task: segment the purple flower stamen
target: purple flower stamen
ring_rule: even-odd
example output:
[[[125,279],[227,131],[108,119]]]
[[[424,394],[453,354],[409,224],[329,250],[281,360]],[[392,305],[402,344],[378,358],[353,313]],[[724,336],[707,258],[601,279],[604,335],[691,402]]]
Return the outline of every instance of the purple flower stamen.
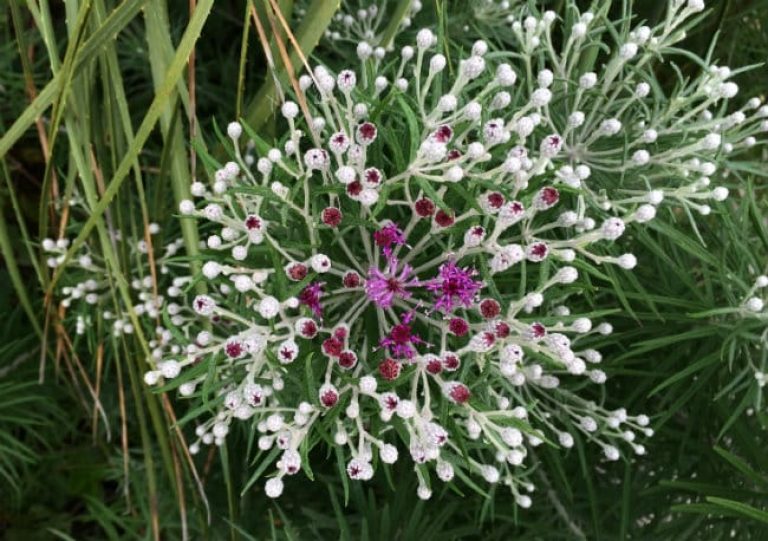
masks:
[[[323,289],[324,283],[320,282],[313,282],[305,287],[298,296],[300,304],[307,306],[313,313],[317,317],[321,319],[323,308],[320,302],[320,299],[323,293]]]
[[[408,288],[421,285],[418,279],[410,276],[413,268],[407,264],[397,273],[398,260],[395,258],[389,258],[387,267],[385,271],[373,267],[369,269],[368,276],[365,282],[365,291],[369,299],[379,307],[384,308],[388,308],[392,306],[395,298],[405,299],[411,297]]]
[[[401,245],[405,244],[405,237],[402,231],[394,224],[390,224],[375,232],[374,233],[374,238],[376,245],[382,248],[382,251],[387,258],[392,257],[392,245]]]
[[[414,312],[410,311],[401,315],[401,323],[393,326],[388,335],[382,338],[379,343],[381,347],[387,347],[393,358],[401,358],[412,359],[417,353],[413,346],[419,344],[427,344],[419,335],[413,333],[410,323],[414,316]]]
[[[474,268],[459,268],[453,260],[441,265],[438,277],[424,283],[427,289],[436,294],[435,309],[450,313],[458,304],[468,308],[475,302],[477,294],[483,288],[483,283],[472,278],[478,274]]]

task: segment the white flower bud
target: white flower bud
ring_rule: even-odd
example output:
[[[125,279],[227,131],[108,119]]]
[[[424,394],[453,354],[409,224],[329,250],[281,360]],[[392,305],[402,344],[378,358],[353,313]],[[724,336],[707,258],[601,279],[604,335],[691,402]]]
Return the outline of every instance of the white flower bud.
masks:
[[[652,129],[648,129],[644,131],[642,136],[642,140],[647,143],[652,143],[656,141],[658,137],[658,134],[656,130]]]
[[[613,332],[613,328],[611,324],[607,323],[601,323],[597,328],[598,332],[603,335],[609,335]]]
[[[554,74],[549,69],[544,69],[539,72],[537,76],[537,82],[540,88],[548,88],[553,83],[554,79]]]
[[[738,94],[739,88],[737,84],[732,82],[727,82],[722,84],[719,88],[719,94],[723,97],[727,99],[733,98]]]
[[[161,373],[161,372],[156,370],[154,371],[149,371],[144,374],[144,381],[146,385],[152,386],[158,383]]]
[[[387,464],[392,464],[396,462],[398,458],[398,452],[396,447],[390,444],[384,444],[380,449],[380,457],[382,461]]]
[[[588,318],[585,317],[576,319],[571,325],[571,328],[576,332],[581,333],[585,333],[590,331],[592,327],[592,321]]]
[[[389,83],[386,77],[382,76],[377,76],[374,82],[374,86],[377,92],[378,93],[379,93],[386,89]]]
[[[578,277],[578,272],[576,268],[569,266],[567,266],[560,269],[557,274],[557,279],[560,283],[565,284],[569,284],[574,282]]]
[[[558,434],[558,440],[561,446],[565,448],[569,448],[573,447],[574,443],[574,439],[573,439],[572,435],[566,432],[562,432]]]
[[[376,392],[377,384],[376,379],[370,376],[364,376],[360,378],[359,385],[360,391],[361,393],[370,395]]]
[[[445,56],[441,54],[436,54],[430,59],[429,68],[430,73],[439,73],[445,68],[447,61]]]
[[[270,296],[265,296],[260,302],[258,306],[258,311],[261,316],[266,319],[270,319],[273,318],[279,314],[280,304],[278,300],[274,297]]]
[[[371,46],[367,42],[363,41],[358,44],[356,49],[356,53],[359,59],[364,60],[368,59],[373,54],[373,50]]]
[[[493,484],[498,482],[500,477],[500,473],[499,473],[498,469],[491,465],[485,465],[481,467],[481,473],[485,480],[489,483]]]
[[[163,377],[167,379],[172,379],[178,376],[181,370],[181,365],[177,361],[173,360],[162,362],[158,367]]]
[[[362,205],[366,207],[370,207],[374,205],[378,200],[379,196],[378,191],[374,189],[369,188],[363,190],[359,195],[357,199]]]
[[[650,160],[650,156],[649,152],[643,149],[641,149],[632,154],[632,159],[633,163],[638,166],[646,165]]]
[[[645,82],[640,82],[635,88],[635,96],[639,98],[643,98],[647,97],[650,92],[650,85]]]
[[[716,201],[720,202],[725,200],[729,194],[729,190],[726,188],[721,186],[713,189],[711,193],[711,197]]]
[[[625,229],[624,221],[616,217],[605,219],[601,228],[602,237],[608,240],[616,240],[622,235]]]
[[[604,446],[603,451],[604,455],[607,459],[611,461],[615,461],[619,459],[620,455],[619,451],[616,447],[608,445],[610,446]]]
[[[501,86],[511,86],[515,84],[517,77],[516,73],[509,64],[501,64],[497,67],[496,74],[496,79],[497,83]]]
[[[202,271],[205,277],[209,279],[213,279],[217,277],[221,272],[221,267],[219,263],[215,261],[208,261],[202,266]]]
[[[701,145],[703,149],[708,150],[716,150],[720,145],[722,139],[719,133],[708,133],[701,141]]]
[[[283,481],[279,477],[275,477],[268,480],[265,484],[265,494],[270,498],[278,498],[282,494],[284,487]]]
[[[287,119],[294,119],[299,113],[299,107],[295,102],[291,101],[286,101],[281,108],[282,115]]]
[[[227,133],[230,138],[234,141],[238,140],[242,134],[243,129],[239,122],[230,122],[227,127]]]
[[[214,203],[210,203],[202,210],[207,218],[212,221],[217,221],[221,219],[223,215],[223,211],[220,205]]]
[[[205,186],[203,183],[199,182],[195,182],[191,185],[190,190],[193,196],[200,197],[204,196],[205,194]]]
[[[193,382],[186,382],[179,386],[179,393],[183,396],[187,397],[192,395],[195,391],[197,385]]]
[[[190,200],[185,199],[180,202],[179,206],[179,210],[181,214],[186,215],[190,215],[195,211],[195,207],[194,203]]]
[[[520,494],[516,496],[515,497],[515,502],[521,507],[525,509],[530,508],[532,504],[532,501],[530,497],[526,495]]]
[[[573,128],[579,127],[584,124],[585,118],[585,114],[580,111],[574,111],[568,118],[568,125]]]
[[[627,270],[631,270],[637,265],[637,261],[636,257],[632,254],[627,253],[622,255],[617,258],[617,264],[622,268]]]
[[[310,260],[310,264],[314,271],[318,273],[324,273],[330,270],[331,266],[331,262],[327,255],[321,254],[315,254]]]
[[[486,42],[482,40],[477,40],[473,45],[471,51],[472,55],[483,56],[488,52],[488,46]]]
[[[233,258],[239,261],[244,261],[247,257],[247,247],[239,245],[234,247],[233,246],[231,253]]]
[[[457,182],[461,181],[464,176],[464,171],[459,165],[450,167],[445,173],[444,178],[449,182]]]
[[[552,97],[552,92],[545,88],[539,88],[533,92],[531,96],[531,104],[535,107],[542,107],[546,105],[551,101]]]
[[[663,201],[664,197],[664,192],[660,190],[653,190],[647,194],[646,198],[649,203],[653,205],[659,205]]]
[[[581,39],[586,35],[587,31],[587,25],[582,22],[578,22],[573,25],[571,29],[571,34],[574,39]]]
[[[637,209],[634,214],[634,220],[640,223],[644,223],[650,221],[655,217],[656,213],[656,208],[652,205],[648,204],[644,204]]]
[[[745,303],[745,308],[750,311],[756,313],[761,312],[764,307],[764,301],[758,297],[750,297]]]
[[[600,126],[599,131],[606,135],[614,135],[618,133],[621,129],[622,125],[618,119],[612,118],[603,121]]]
[[[601,370],[593,370],[589,372],[590,380],[597,384],[604,384],[607,378],[605,373]]]
[[[438,478],[445,482],[449,482],[453,479],[455,474],[453,466],[449,463],[444,461],[438,461],[436,468],[436,471]]]
[[[404,419],[410,419],[415,415],[416,411],[416,406],[412,401],[403,399],[399,401],[396,410],[398,416]]]
[[[635,57],[638,51],[638,44],[630,42],[621,46],[619,50],[619,56],[625,60],[629,60]]]
[[[482,112],[482,106],[478,102],[472,101],[465,106],[463,110],[464,115],[468,120],[475,121],[480,119]]]
[[[597,81],[597,74],[593,72],[589,72],[582,75],[579,79],[579,84],[580,88],[585,89],[590,89],[594,87]]]
[[[430,29],[424,28],[417,33],[416,41],[418,48],[424,50],[429,48],[433,46],[436,42],[436,38]]]

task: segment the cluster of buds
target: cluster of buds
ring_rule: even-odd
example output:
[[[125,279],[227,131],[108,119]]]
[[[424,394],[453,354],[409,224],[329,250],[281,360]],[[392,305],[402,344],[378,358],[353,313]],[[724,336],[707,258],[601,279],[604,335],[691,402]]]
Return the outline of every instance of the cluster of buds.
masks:
[[[391,47],[389,43],[384,43],[385,38],[384,33],[387,26],[393,16],[398,16],[389,9],[388,2],[368,0],[343,0],[341,7],[338,12],[334,15],[333,22],[325,32],[325,37],[332,45],[353,44],[357,46],[358,54],[373,54],[378,47]],[[398,30],[405,30],[411,26],[413,18],[421,11],[423,6],[421,0],[410,0],[405,13],[401,18],[398,25]],[[306,10],[298,10],[298,16],[306,16]]]
[[[394,78],[359,79],[353,70],[332,71],[321,66],[301,78],[311,116],[304,119],[297,104],[287,100],[280,109],[289,131],[280,148],[257,148],[260,158],[244,159],[240,151],[243,128],[235,122],[227,128],[234,145],[233,161],[217,170],[211,187],[198,182],[191,188],[198,201],[183,201],[179,212],[201,220],[208,256],[201,269],[208,291],[174,313],[174,323],[188,340],[160,362],[147,381],[174,380],[183,396],[215,392],[209,401],[218,411],[197,427],[193,453],[205,444],[222,444],[234,420],[256,420],[260,450],[281,449],[276,472],[264,487],[269,496],[281,494],[284,476],[300,472],[313,432],[332,425],[336,444],[347,449],[347,473],[352,479],[369,480],[379,459],[385,464],[399,459],[398,442],[409,451],[423,499],[431,495],[430,471],[445,482],[459,469],[508,486],[521,506],[531,505],[528,455],[544,441],[569,448],[578,432],[602,447],[607,460],[618,460],[621,446],[643,454],[635,435],[651,435],[648,417],[607,410],[571,390],[581,382],[605,383],[601,353],[588,346],[592,337],[612,333],[611,325],[576,316],[565,306],[546,299],[566,296],[579,280],[576,259],[631,268],[637,263],[632,254],[610,254],[628,224],[653,219],[640,203],[606,209],[582,205],[588,194],[583,183],[558,185],[566,163],[585,181],[591,175],[566,152],[566,141],[546,115],[545,86],[537,87],[518,109],[510,108],[510,91],[518,92],[517,71],[509,64],[488,65],[486,43],[477,42],[452,81],[439,82],[447,59],[431,52],[437,41],[431,30],[421,30],[414,47],[404,46]],[[409,145],[375,111],[379,100],[395,100],[411,124]],[[460,447],[464,438],[481,441],[467,457]],[[200,385],[214,374],[216,384]]]
[[[150,347],[158,347],[163,343],[170,343],[170,333],[158,325],[166,304],[166,298],[159,293],[155,279],[167,277],[172,273],[168,263],[171,258],[177,255],[182,246],[182,242],[179,238],[164,246],[161,254],[151,260],[157,271],[154,278],[148,254],[153,245],[142,239],[125,238],[119,230],[114,231],[114,240],[126,247],[128,256],[135,263],[130,267],[131,275],[127,277],[132,297],[130,307],[125,305],[119,297],[114,295],[114,284],[109,275],[108,265],[102,256],[85,244],[77,256],[65,262],[70,243],[68,239],[45,239],[41,242],[47,265],[54,269],[65,263],[68,272],[63,274],[65,285],[58,291],[58,302],[67,315],[74,317],[76,334],[83,335],[89,327],[95,324],[94,308],[102,321],[109,322],[113,336],[130,335],[134,333],[136,318],[146,320],[149,329],[156,328],[158,340],[150,341]],[[147,230],[150,239],[161,230],[158,224],[150,223]],[[178,296],[182,294],[180,289],[171,287],[170,292]],[[159,360],[165,352],[157,350],[155,357]]]
[[[519,10],[521,4],[520,0],[480,0],[472,3],[472,10],[473,22],[479,25],[484,29],[499,27],[507,27],[517,19]],[[468,31],[471,27],[467,26],[464,29]]]
[[[736,153],[753,148],[758,142],[757,136],[768,131],[768,108],[755,96],[736,109],[723,106],[738,95],[738,85],[731,81],[732,71],[727,67],[712,65],[697,76],[681,82],[673,97],[664,94],[653,72],[656,59],[672,53],[675,44],[684,39],[686,22],[705,7],[701,0],[681,1],[670,1],[665,19],[655,27],[640,25],[616,42],[601,71],[581,73],[579,60],[588,48],[605,38],[606,24],[590,11],[574,17],[569,28],[564,28],[565,42],[559,51],[552,46],[556,18],[554,12],[545,12],[540,17],[525,15],[526,7],[510,6],[510,46],[524,52],[525,60],[522,64],[530,97],[530,104],[518,102],[512,105],[518,110],[512,121],[512,131],[524,138],[540,123],[553,126],[563,139],[562,154],[569,159],[555,172],[561,184],[583,190],[586,204],[623,212],[631,205],[641,204],[635,217],[640,221],[652,218],[658,205],[665,200],[703,215],[711,213],[710,203],[724,200],[729,194],[725,187],[710,184],[724,158],[733,159]],[[503,3],[491,2],[497,8]]]
[[[370,480],[378,463],[390,464],[407,448],[423,499],[432,494],[432,475],[449,482],[459,470],[509,487],[520,506],[531,505],[530,457],[542,443],[571,448],[577,433],[602,448],[606,460],[618,460],[624,448],[643,455],[637,435],[652,435],[648,417],[607,409],[582,396],[584,383],[603,384],[602,355],[589,345],[613,328],[571,311],[562,300],[581,289],[580,271],[607,263],[631,270],[638,262],[631,253],[615,253],[628,226],[653,220],[664,201],[707,213],[703,199],[723,200],[728,190],[707,188],[720,156],[754,144],[768,111],[755,99],[725,117],[721,102],[737,94],[728,69],[715,67],[689,83],[673,101],[651,88],[648,62],[684,37],[680,27],[700,6],[675,1],[659,28],[636,27],[607,63],[603,74],[577,72],[578,58],[599,29],[591,13],[577,16],[560,53],[555,53],[550,36],[555,17],[550,13],[510,23],[522,54],[515,65],[491,60],[486,42],[477,41],[451,74],[431,30],[418,31],[415,45],[401,48],[399,61],[388,62],[366,42],[356,49],[363,70],[316,68],[298,81],[303,95],[281,106],[287,134],[275,148],[252,140],[241,154],[243,127],[235,122],[228,126],[234,157],[217,171],[210,186],[198,181],[179,209],[184,218],[196,218],[207,235],[201,275],[176,279],[204,283],[208,291],[173,307],[174,342],[172,349],[147,375],[146,382],[175,384],[182,395],[204,399],[215,414],[198,425],[191,451],[223,443],[235,420],[249,420],[259,433],[258,449],[282,451],[264,491],[272,498],[282,494],[285,479],[304,468],[309,449],[329,430],[347,458],[346,475],[355,480]]]
[[[768,382],[768,361],[765,354],[768,349],[768,276],[763,274],[758,276],[751,287],[747,292],[741,304],[736,310],[740,316],[754,320],[761,325],[754,334],[755,338],[755,348],[759,354],[750,360],[756,384],[761,390]],[[760,397],[758,396],[757,404],[760,405]]]

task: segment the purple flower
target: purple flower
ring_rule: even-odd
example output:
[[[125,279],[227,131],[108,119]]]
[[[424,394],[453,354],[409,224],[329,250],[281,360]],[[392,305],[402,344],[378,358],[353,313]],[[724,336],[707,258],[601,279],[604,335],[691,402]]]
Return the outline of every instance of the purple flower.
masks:
[[[300,303],[309,307],[316,317],[321,318],[323,309],[320,300],[323,293],[323,289],[324,283],[320,282],[313,282],[306,286],[300,293],[298,298]]]
[[[478,273],[474,268],[459,268],[453,260],[441,265],[438,277],[425,283],[426,288],[436,294],[435,309],[450,313],[458,304],[469,308],[474,302],[477,294],[483,286],[482,282],[473,279]]]
[[[401,323],[396,325],[390,330],[389,334],[380,340],[380,346],[388,348],[391,355],[395,358],[402,358],[411,359],[416,355],[416,351],[413,347],[414,344],[427,344],[419,335],[413,333],[410,323],[414,316],[414,311],[409,311],[401,316]]]
[[[397,275],[398,260],[395,258],[388,259],[388,265],[385,271],[373,267],[369,269],[367,278],[365,282],[365,290],[369,299],[375,303],[378,307],[385,308],[391,307],[396,297],[401,298],[409,298],[412,294],[406,289],[420,285],[420,283],[416,277],[409,278],[413,268],[406,263]]]
[[[374,233],[374,239],[377,245],[378,246],[382,247],[382,252],[389,258],[392,254],[392,245],[403,245],[405,242],[405,238],[403,232],[394,224],[390,224],[375,232]]]

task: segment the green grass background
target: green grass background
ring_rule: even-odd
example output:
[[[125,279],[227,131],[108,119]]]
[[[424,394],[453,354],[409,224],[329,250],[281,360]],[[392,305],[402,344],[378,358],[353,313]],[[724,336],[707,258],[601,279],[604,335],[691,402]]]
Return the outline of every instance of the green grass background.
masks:
[[[242,491],[259,465],[246,460],[244,436],[235,434],[221,452],[197,460],[201,487],[191,473],[172,425],[171,408],[181,417],[185,408],[147,390],[142,383],[144,338],[112,339],[89,332],[73,345],[80,359],[63,360],[43,295],[60,276],[48,272],[39,256],[39,238],[55,235],[59,211],[51,212],[50,188],[55,183],[62,195],[80,194],[92,212],[72,216],[66,236],[96,246],[111,268],[114,302],[130,301],[124,278],[132,266],[131,255],[108,240],[111,227],[139,235],[146,219],[161,222],[165,241],[180,236],[193,256],[198,235],[191,221],[175,222],[173,210],[202,166],[191,161],[191,141],[216,155],[214,127],[241,116],[268,138],[275,128],[271,114],[273,93],[246,1],[236,0],[72,0],[67,2],[7,0],[0,7],[0,243],[4,264],[0,270],[0,538],[12,540],[63,539],[420,539],[768,539],[768,462],[765,407],[747,363],[765,361],[766,350],[757,346],[764,323],[712,316],[712,311],[739,303],[750,274],[768,264],[766,165],[732,169],[727,182],[734,196],[694,227],[684,216],[633,233],[641,266],[631,274],[615,273],[591,302],[620,309],[612,321],[618,332],[601,344],[612,376],[605,390],[609,403],[652,415],[656,435],[646,443],[649,455],[605,466],[596,449],[578,444],[568,452],[546,450],[539,455],[535,507],[522,512],[501,488],[485,500],[463,487],[448,487],[425,503],[416,498],[414,477],[406,463],[366,484],[342,485],[333,456],[313,455],[316,481],[296,480],[278,502],[267,500],[259,487]],[[711,0],[707,19],[686,39],[685,47],[703,56],[712,45],[721,65],[757,65],[768,58],[768,0]],[[428,1],[416,24],[439,24],[460,47],[468,10],[467,2]],[[309,55],[337,6],[333,0],[311,0],[307,18],[293,21],[295,35]],[[768,85],[765,65],[737,76],[744,95],[765,95]],[[633,7],[638,19],[658,17],[666,2],[644,0]],[[87,386],[96,382],[103,415],[97,412]],[[319,55],[339,62],[346,53],[325,48]],[[194,50],[194,82],[186,66]],[[294,8],[292,0],[280,1],[286,14]],[[565,2],[551,1],[556,12]],[[263,1],[252,3],[263,14]]]

